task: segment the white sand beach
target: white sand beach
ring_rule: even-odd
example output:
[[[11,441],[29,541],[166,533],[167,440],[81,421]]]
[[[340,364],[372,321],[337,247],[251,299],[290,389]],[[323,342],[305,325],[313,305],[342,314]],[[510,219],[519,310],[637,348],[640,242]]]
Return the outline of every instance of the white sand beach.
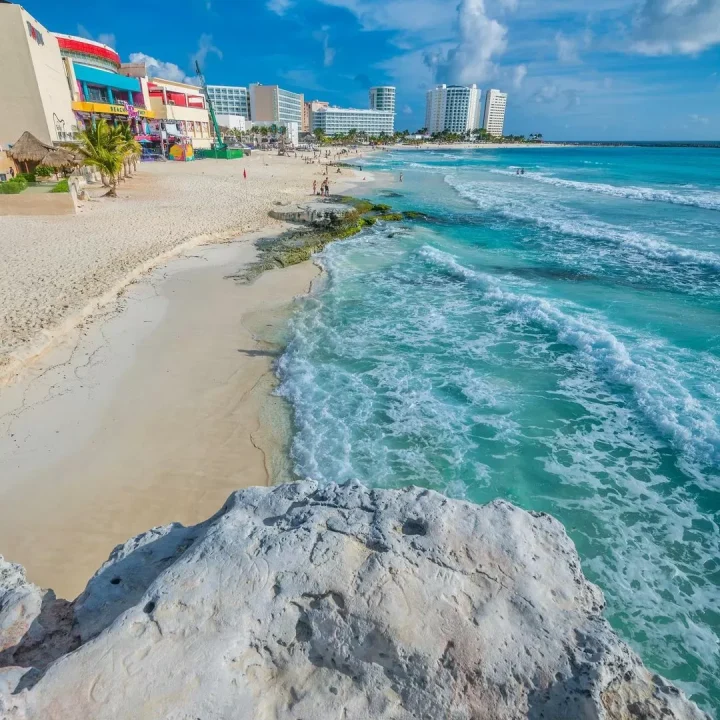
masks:
[[[214,161],[143,166],[139,175],[122,188],[120,199],[86,203],[81,216],[58,218],[1,218],[3,253],[3,349],[16,351],[0,396],[0,555],[26,566],[31,580],[73,598],[115,545],[131,535],[167,522],[195,523],[211,515],[234,489],[286,479],[289,413],[282,400],[271,396],[275,381],[272,364],[293,298],[306,293],[319,271],[311,262],[265,273],[248,285],[228,278],[255,257],[253,228],[265,235],[283,229],[266,215],[277,202],[305,200],[323,169],[296,159],[258,155],[241,163]],[[343,168],[344,175],[331,178],[331,190],[339,192],[362,178]],[[30,358],[26,339],[43,351]],[[82,323],[76,320],[92,310]]]
[[[185,248],[233,237],[272,224],[267,212],[277,203],[298,201],[310,197],[313,179],[321,179],[323,169],[317,164],[305,164],[300,157],[280,157],[275,153],[253,152],[251,157],[236,161],[203,160],[192,163],[142,163],[136,176],[120,185],[118,200],[103,198],[85,202],[78,215],[55,217],[0,217],[0,380],[14,376],[27,357],[37,354],[96,308],[115,297],[128,282]],[[331,192],[336,192],[338,180],[347,180],[352,171],[346,169],[338,176],[331,170]]]

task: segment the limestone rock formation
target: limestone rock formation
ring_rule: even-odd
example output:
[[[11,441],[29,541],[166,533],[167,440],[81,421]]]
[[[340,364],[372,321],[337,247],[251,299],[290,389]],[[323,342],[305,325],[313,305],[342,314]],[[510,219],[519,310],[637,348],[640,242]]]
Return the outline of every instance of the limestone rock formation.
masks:
[[[355,209],[350,205],[336,202],[321,201],[309,201],[305,204],[290,204],[275,208],[269,212],[270,217],[288,222],[311,224],[317,226],[322,226],[340,222]]]
[[[269,489],[255,488],[233,494],[215,517],[195,527],[170,526],[154,529],[117,548],[72,605],[28,583],[21,568],[0,560],[0,717],[4,720],[201,720],[448,719],[456,720],[553,719],[694,719],[708,718],[675,687],[645,669],[638,657],[616,636],[602,616],[603,593],[584,578],[574,546],[559,523],[548,515],[525,512],[502,500],[480,507],[421,489],[370,490],[359,484],[321,486],[305,481]]]

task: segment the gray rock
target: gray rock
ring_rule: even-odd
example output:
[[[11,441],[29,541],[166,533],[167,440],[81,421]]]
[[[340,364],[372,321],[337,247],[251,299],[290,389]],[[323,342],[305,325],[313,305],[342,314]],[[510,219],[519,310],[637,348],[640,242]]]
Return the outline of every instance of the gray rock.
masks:
[[[552,719],[699,719],[708,718],[675,687],[645,669],[638,657],[616,636],[602,616],[604,601],[601,591],[584,578],[575,548],[559,523],[546,514],[528,513],[500,500],[481,507],[417,488],[394,491],[370,490],[359,484],[321,486],[307,482],[233,493],[216,517],[192,528],[173,525],[152,530],[118,547],[73,604],[70,624],[53,596],[27,583],[21,568],[0,562],[0,648],[13,650],[0,670],[0,717],[14,720],[235,719],[261,720],[386,719],[500,720],[513,718]],[[30,655],[15,652],[39,624]]]
[[[270,217],[288,222],[310,224],[320,226],[327,225],[341,220],[346,216],[354,211],[354,207],[342,203],[321,201],[312,201],[306,204],[300,205],[292,204],[279,207],[269,212]]]

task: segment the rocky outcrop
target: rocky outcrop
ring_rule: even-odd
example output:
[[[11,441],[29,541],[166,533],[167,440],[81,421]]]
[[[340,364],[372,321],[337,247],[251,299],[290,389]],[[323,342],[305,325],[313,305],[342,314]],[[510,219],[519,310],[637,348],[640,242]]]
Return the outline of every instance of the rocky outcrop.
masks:
[[[320,201],[312,201],[305,204],[292,204],[279,206],[269,212],[270,217],[288,222],[305,223],[320,226],[340,223],[347,216],[354,212],[354,208],[350,205],[338,202]]]
[[[500,720],[513,718],[554,719],[707,718],[679,690],[648,670],[602,619],[603,593],[584,578],[574,546],[559,523],[548,515],[528,513],[500,500],[484,506],[451,500],[423,489],[369,490],[359,484],[321,486],[306,481],[270,489],[255,488],[233,494],[215,517],[195,527],[170,526],[152,530],[117,548],[74,603],[65,603],[27,583],[22,569],[0,561],[0,717],[15,720],[245,719],[252,720],[394,719]]]

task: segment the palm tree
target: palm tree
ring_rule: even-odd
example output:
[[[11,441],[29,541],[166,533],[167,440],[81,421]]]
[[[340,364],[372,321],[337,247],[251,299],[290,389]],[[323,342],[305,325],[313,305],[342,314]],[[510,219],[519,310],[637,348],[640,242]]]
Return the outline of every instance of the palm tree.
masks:
[[[100,173],[103,184],[110,188],[106,195],[110,197],[117,197],[116,189],[119,174],[122,169],[125,151],[121,134],[116,129],[111,127],[103,118],[79,134],[80,146],[80,152],[84,158],[84,164],[97,169]]]
[[[120,124],[114,128],[114,132],[118,134],[118,143],[119,149],[123,154],[123,159],[124,177],[130,177],[130,165],[133,164],[133,170],[137,169],[137,161],[142,153],[142,147],[135,139],[133,132],[128,124]]]

